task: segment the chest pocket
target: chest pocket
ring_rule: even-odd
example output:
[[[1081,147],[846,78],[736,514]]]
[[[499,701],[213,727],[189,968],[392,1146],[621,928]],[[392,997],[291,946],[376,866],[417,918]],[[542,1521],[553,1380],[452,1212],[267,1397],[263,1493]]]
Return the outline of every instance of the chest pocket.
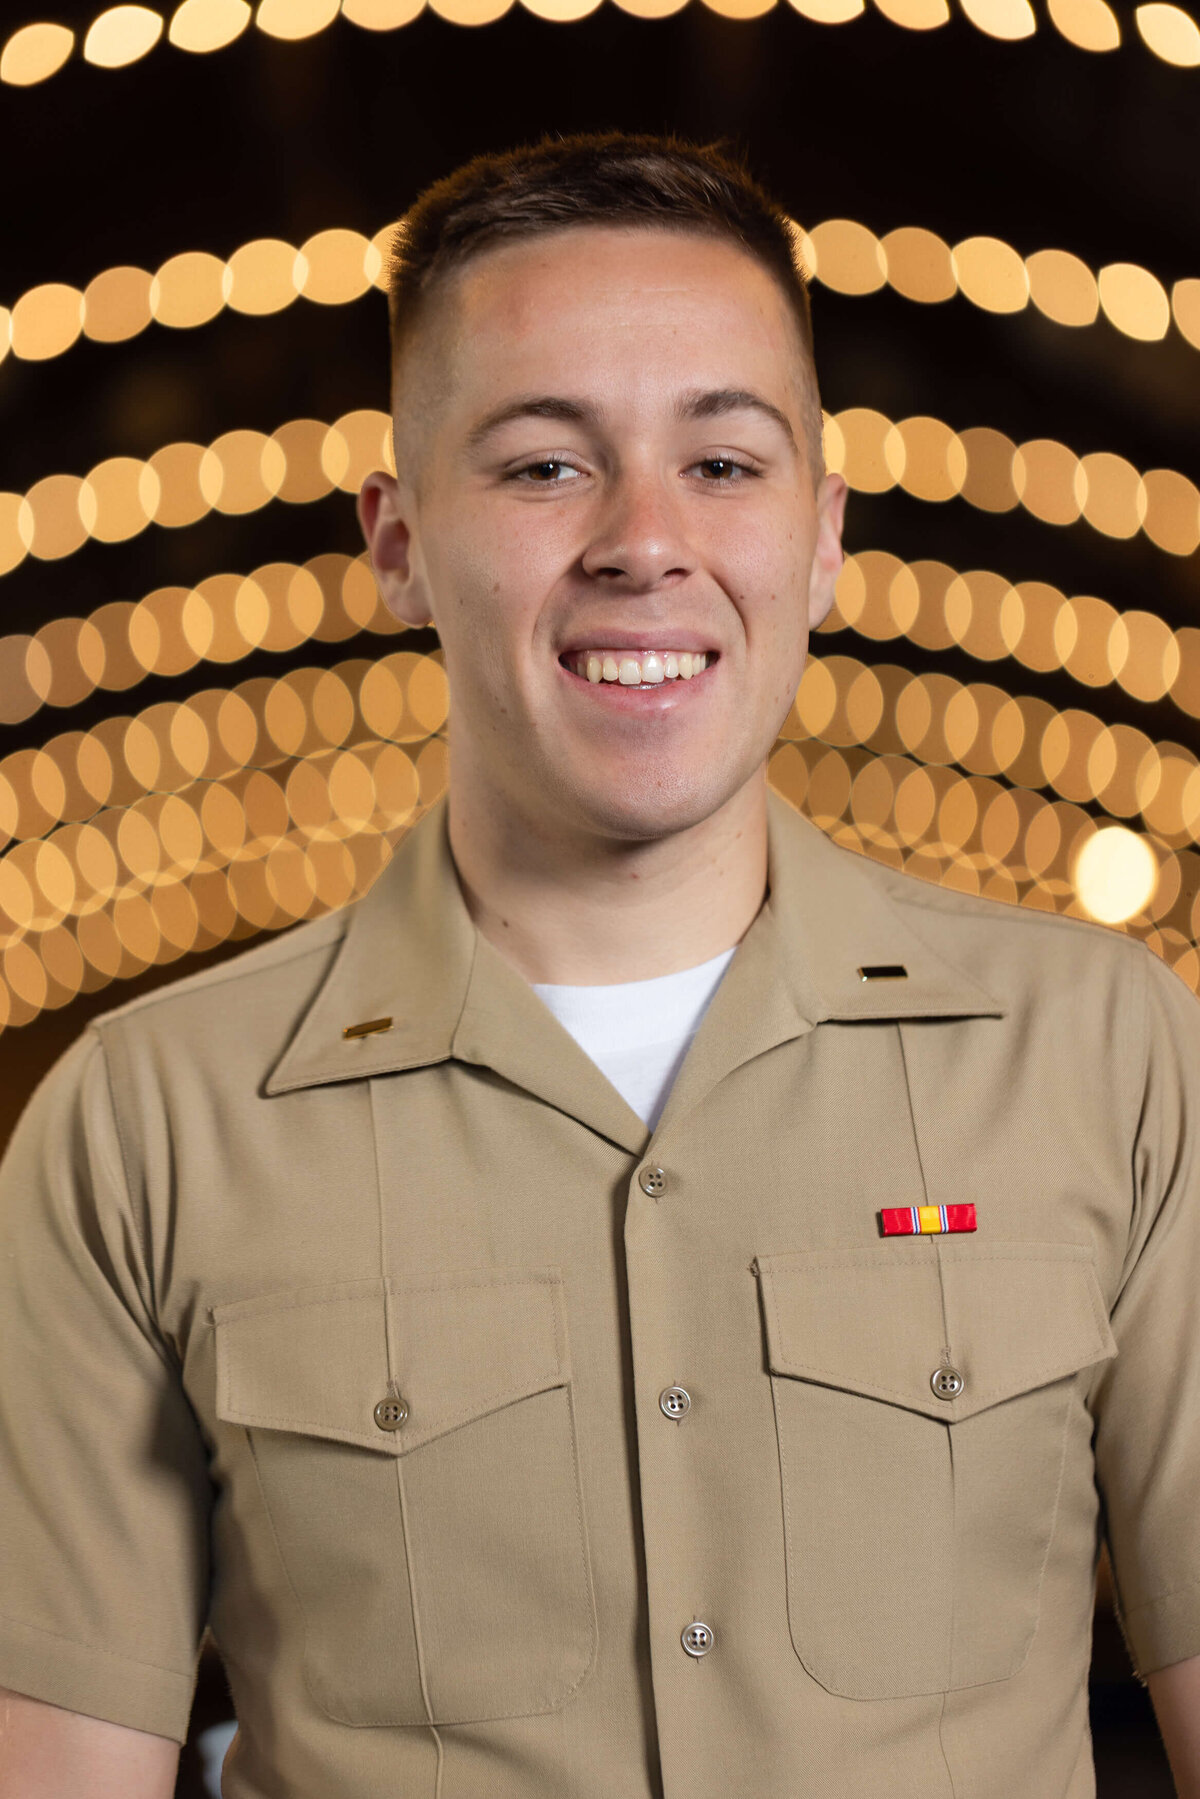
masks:
[[[926,1237],[839,1253],[805,1252],[757,1258],[775,1410],[785,1519],[789,1619],[794,1650],[806,1668],[827,1690],[856,1699],[894,1698],[937,1693],[1010,1677],[1024,1664],[1036,1629],[1042,1573],[1053,1531],[1068,1428],[1086,1443],[1091,1430],[1077,1373],[1117,1353],[1089,1247],[1074,1244],[932,1243]],[[956,1397],[941,1397],[931,1384],[948,1340],[963,1387]],[[937,1259],[941,1255],[946,1309],[944,1328]]]
[[[353,1725],[409,1725],[479,1721],[554,1710],[582,1684],[594,1662],[596,1622],[581,1497],[562,1284],[557,1269],[451,1274],[419,1284],[374,1279],[264,1296],[214,1308],[218,1418],[246,1428],[273,1533],[304,1620],[306,1679],[315,1701],[334,1719]],[[389,1386],[388,1319],[393,1343]]]

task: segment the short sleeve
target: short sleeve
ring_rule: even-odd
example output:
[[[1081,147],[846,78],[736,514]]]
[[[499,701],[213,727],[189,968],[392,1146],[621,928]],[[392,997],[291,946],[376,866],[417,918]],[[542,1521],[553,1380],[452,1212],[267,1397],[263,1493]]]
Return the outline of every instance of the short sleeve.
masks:
[[[185,1741],[207,1606],[209,1483],[204,1445],[171,1355],[155,1327],[152,1292],[128,1192],[102,1041],[90,1030],[57,1064],[30,1101],[0,1166],[0,1685],[68,1709]]]
[[[1110,1319],[1119,1354],[1107,1364],[1092,1394],[1097,1467],[1118,1615],[1138,1678],[1200,1653],[1200,1002],[1151,952],[1139,950],[1132,959],[1138,972],[1140,1026],[1109,1052],[1130,1057],[1132,1159],[1130,1237],[1120,1288]]]

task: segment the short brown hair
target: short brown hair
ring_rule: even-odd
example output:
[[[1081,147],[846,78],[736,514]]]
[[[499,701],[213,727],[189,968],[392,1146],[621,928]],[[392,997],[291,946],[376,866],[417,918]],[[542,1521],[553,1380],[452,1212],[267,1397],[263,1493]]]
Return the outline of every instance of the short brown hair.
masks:
[[[727,239],[750,254],[772,275],[790,305],[807,367],[806,444],[814,480],[823,472],[822,431],[807,280],[795,248],[796,229],[784,210],[723,145],[699,145],[675,137],[611,132],[548,138],[510,151],[479,155],[425,190],[396,226],[387,276],[394,405],[397,369],[432,287],[473,257],[498,244],[580,225],[620,225],[688,231]]]

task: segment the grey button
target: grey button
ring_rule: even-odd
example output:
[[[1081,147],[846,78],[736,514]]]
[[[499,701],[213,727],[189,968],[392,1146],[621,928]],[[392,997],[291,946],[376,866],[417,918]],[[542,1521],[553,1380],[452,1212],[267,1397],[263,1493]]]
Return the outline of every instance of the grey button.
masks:
[[[936,1368],[931,1377],[931,1386],[935,1396],[950,1401],[961,1393],[965,1385],[964,1377],[953,1365],[945,1364]]]
[[[389,1397],[380,1401],[375,1405],[373,1414],[375,1423],[381,1430],[392,1431],[400,1428],[409,1418],[409,1408],[403,1399],[396,1397]]]
[[[660,1409],[667,1418],[675,1420],[680,1419],[690,1410],[691,1399],[687,1390],[676,1384],[663,1389],[659,1396]]]
[[[686,1652],[693,1657],[698,1658],[708,1653],[715,1644],[715,1635],[711,1628],[701,1621],[694,1620],[684,1628],[680,1640]]]
[[[665,1171],[658,1165],[648,1165],[639,1170],[638,1181],[643,1192],[652,1197],[658,1198],[666,1191],[667,1179]]]

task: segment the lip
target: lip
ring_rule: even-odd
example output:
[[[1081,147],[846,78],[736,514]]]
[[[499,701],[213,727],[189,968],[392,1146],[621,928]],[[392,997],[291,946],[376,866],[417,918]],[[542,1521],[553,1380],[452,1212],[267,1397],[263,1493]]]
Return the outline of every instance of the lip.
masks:
[[[599,627],[596,635],[589,636],[577,633],[559,649],[559,658],[586,650],[609,649],[637,655],[657,650],[707,654],[718,656],[719,652],[713,642],[689,631],[674,632],[670,626],[656,632],[615,630],[606,626]]]

